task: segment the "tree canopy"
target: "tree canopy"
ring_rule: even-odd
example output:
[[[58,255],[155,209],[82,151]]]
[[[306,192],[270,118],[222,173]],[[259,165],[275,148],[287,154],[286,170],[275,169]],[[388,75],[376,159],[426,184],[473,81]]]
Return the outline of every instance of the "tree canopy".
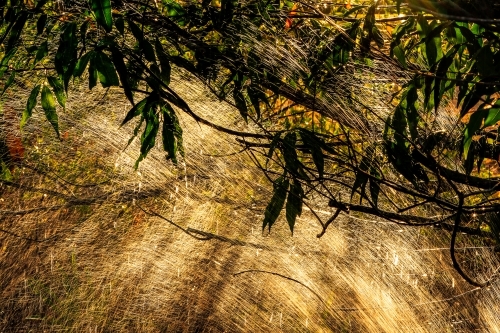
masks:
[[[335,213],[326,221],[318,220],[321,226],[320,238],[341,212],[357,212],[373,215],[408,226],[436,226],[451,232],[451,257],[455,268],[471,284],[484,287],[489,281],[475,281],[462,270],[455,256],[455,244],[458,232],[499,240],[500,220],[499,184],[500,58],[500,2],[401,0],[319,3],[270,0],[154,1],[112,1],[108,0],[28,1],[11,0],[0,2],[1,26],[1,75],[3,95],[16,84],[31,91],[20,121],[21,127],[28,122],[38,102],[58,137],[58,107],[64,108],[73,80],[86,81],[90,90],[99,83],[103,87],[120,87],[132,106],[121,123],[137,122],[132,136],[140,136],[141,148],[136,167],[161,140],[167,159],[176,164],[183,156],[182,129],[179,123],[179,113],[184,113],[201,123],[234,136],[274,185],[274,192],[265,211],[262,227],[270,230],[283,210],[291,232],[305,205],[315,212],[311,200],[335,208]],[[170,84],[171,78],[186,72],[202,81],[217,98],[234,106],[247,126],[245,131],[222,126],[200,116]],[[1,159],[4,177],[12,160],[6,152]],[[20,80],[28,72],[30,80]]]

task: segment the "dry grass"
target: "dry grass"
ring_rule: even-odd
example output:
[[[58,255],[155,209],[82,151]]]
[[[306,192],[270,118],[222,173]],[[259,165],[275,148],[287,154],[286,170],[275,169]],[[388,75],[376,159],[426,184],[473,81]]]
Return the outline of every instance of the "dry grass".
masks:
[[[500,332],[499,282],[479,291],[463,283],[450,266],[447,249],[449,236],[440,230],[403,228],[381,221],[367,220],[362,216],[341,216],[321,239],[315,238],[320,228],[307,211],[298,221],[295,234],[291,236],[284,220],[280,220],[270,235],[261,233],[262,213],[271,189],[245,153],[216,158],[209,155],[228,155],[240,150],[233,140],[184,117],[186,160],[177,167],[165,161],[160,149],[150,155],[135,172],[132,167],[138,152],[137,142],[124,151],[131,129],[119,129],[118,125],[127,109],[127,102],[111,90],[102,100],[103,90],[89,96],[87,91],[75,89],[66,111],[60,110],[62,133],[68,133],[60,143],[56,140],[38,112],[24,132],[26,148],[25,166],[17,169],[12,180],[21,187],[2,185],[0,209],[0,306],[0,332],[280,332]],[[182,79],[184,94],[197,112],[225,125],[242,126],[232,109],[207,97],[207,92],[194,82]],[[464,263],[476,274],[491,274],[499,264],[492,248],[481,240],[464,237],[461,242]],[[324,203],[316,203],[324,219],[331,213]],[[18,111],[22,109],[22,99],[7,101]],[[48,207],[34,212],[19,212],[37,207]]]

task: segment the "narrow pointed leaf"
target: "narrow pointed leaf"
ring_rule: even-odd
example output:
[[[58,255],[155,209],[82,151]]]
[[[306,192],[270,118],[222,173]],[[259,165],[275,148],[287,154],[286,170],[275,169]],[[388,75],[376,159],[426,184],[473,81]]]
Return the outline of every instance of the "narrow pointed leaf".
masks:
[[[91,4],[91,8],[95,15],[97,23],[104,28],[107,33],[111,32],[112,28],[112,15],[111,0],[90,0]]]
[[[42,14],[39,18],[37,22],[37,35],[38,35],[42,34],[46,24],[47,20],[47,14]]]
[[[17,19],[10,32],[10,36],[8,40],[7,45],[5,49],[5,53],[13,49],[16,44],[18,43],[20,36],[25,24],[28,17],[28,12],[24,11],[23,10],[20,14],[19,12]]]
[[[32,90],[28,98],[26,108],[23,112],[22,118],[20,124],[21,129],[27,122],[32,115],[32,111],[36,105],[38,96],[40,91],[41,85],[36,85]]]
[[[73,76],[76,77],[81,77],[87,66],[90,60],[94,53],[94,51],[90,51],[81,57],[77,62],[75,68],[73,72]]]
[[[301,216],[302,209],[303,191],[300,182],[294,180],[293,184],[290,189],[290,191],[287,197],[286,208],[285,206],[286,217],[289,227],[293,235],[294,226],[296,221],[297,216]]]
[[[39,45],[37,52],[35,56],[35,60],[33,66],[35,65],[46,56],[48,55],[48,45],[47,41],[46,41]]]
[[[50,76],[49,78],[48,76],[48,81],[54,92],[56,96],[58,103],[63,107],[65,107],[66,99],[66,97],[63,85],[61,81],[57,78]]]
[[[47,86],[43,86],[42,91],[41,103],[47,119],[54,129],[59,138],[58,120],[58,116],[57,116],[55,100],[53,94]]]
[[[95,57],[95,66],[98,73],[98,77],[100,82],[103,87],[119,86],[119,80],[117,75],[113,64],[109,57],[103,52],[96,52]]]
[[[281,177],[275,181],[274,186],[274,192],[272,197],[269,203],[266,208],[264,215],[263,228],[262,226],[263,231],[268,225],[269,231],[276,221],[284,205],[289,184],[289,179],[284,180],[283,177]]]
[[[132,107],[128,112],[125,118],[120,126],[122,126],[124,125],[132,119],[137,116],[141,114],[144,107],[147,104],[149,96],[148,96]]]
[[[14,82],[16,74],[16,72],[12,72],[7,81],[6,81],[1,93],[0,96],[4,96],[3,95],[5,92]]]
[[[111,52],[111,58],[120,79],[121,84],[124,90],[125,95],[132,105],[134,105],[133,94],[130,86],[129,79],[129,74],[127,68],[125,64],[124,59],[122,52],[117,49],[115,46],[110,48]]]

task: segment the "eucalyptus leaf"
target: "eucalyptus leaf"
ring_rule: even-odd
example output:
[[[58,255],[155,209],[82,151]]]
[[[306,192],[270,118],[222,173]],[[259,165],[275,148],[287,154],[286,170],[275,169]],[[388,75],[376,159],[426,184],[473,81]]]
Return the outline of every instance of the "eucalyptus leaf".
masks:
[[[42,89],[41,100],[42,107],[45,113],[47,119],[54,129],[58,137],[60,136],[59,131],[58,120],[58,116],[56,110],[56,106],[54,97],[48,86],[44,85]]]
[[[40,91],[41,85],[36,85],[32,90],[28,98],[26,107],[24,111],[23,110],[22,118],[20,124],[20,126],[22,129],[32,115],[32,111],[36,105],[38,96]]]
[[[113,23],[112,20],[112,9],[110,0],[90,0],[91,4],[91,7],[96,19],[96,21],[100,26],[104,28],[107,33],[111,32]]]

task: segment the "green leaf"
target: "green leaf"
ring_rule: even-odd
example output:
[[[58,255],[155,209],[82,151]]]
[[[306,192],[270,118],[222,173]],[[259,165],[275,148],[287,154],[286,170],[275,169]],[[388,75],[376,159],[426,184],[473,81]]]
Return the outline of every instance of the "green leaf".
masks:
[[[47,14],[41,14],[37,22],[37,35],[38,35],[42,34],[46,24],[47,20]]]
[[[90,51],[81,57],[77,62],[73,72],[73,76],[76,77],[81,77],[83,73],[87,67],[89,61],[94,54],[94,51]]]
[[[500,109],[498,106],[499,102],[496,102],[497,106],[489,109],[484,121],[483,128],[488,127],[494,125],[499,121],[500,121]]]
[[[275,181],[273,185],[274,189],[273,195],[269,203],[266,208],[264,215],[264,219],[262,229],[264,230],[268,226],[270,231],[271,227],[276,221],[284,205],[289,184],[289,180],[287,179],[285,180],[283,176]]]
[[[0,78],[2,77],[5,72],[9,67],[9,63],[11,58],[14,56],[17,51],[17,48],[13,48],[5,54],[0,63]]]
[[[156,54],[160,63],[161,74],[161,78],[167,86],[170,82],[171,68],[169,59],[164,50],[159,39],[155,39],[155,44]]]
[[[52,93],[48,87],[44,85],[42,89],[41,100],[42,107],[45,113],[46,117],[49,122],[53,127],[58,137],[59,137],[58,120],[55,101]]]
[[[133,94],[130,86],[129,79],[129,74],[126,66],[124,61],[124,57],[121,51],[113,45],[110,49],[111,53],[111,58],[117,73],[120,79],[121,84],[124,90],[125,95],[132,105],[134,105]]]
[[[302,203],[304,194],[301,185],[299,181],[295,179],[288,195],[285,209],[287,221],[293,236],[294,227],[296,220],[297,216],[300,216],[302,212]]]
[[[24,11],[20,12],[22,13],[17,14],[17,19],[10,32],[10,37],[9,37],[5,51],[7,53],[14,48],[14,46],[18,43],[20,36],[28,17],[28,12]]]
[[[138,164],[141,160],[145,158],[149,152],[155,145],[155,141],[159,127],[159,122],[158,115],[156,111],[157,107],[157,100],[150,98],[144,108],[142,112],[146,122],[146,126],[144,131],[141,137],[141,146],[140,150],[141,154],[139,158],[136,162],[135,167],[137,169]]]
[[[112,28],[112,9],[110,0],[90,0],[91,4],[92,11],[94,12],[97,23],[104,28],[107,33],[111,32]]]
[[[65,107],[66,100],[66,96],[64,90],[63,84],[62,83],[58,78],[51,76],[50,75],[47,79],[55,94],[58,102],[62,107]]]
[[[98,73],[98,77],[101,84],[104,88],[112,86],[119,86],[119,80],[113,64],[109,57],[104,53],[99,51],[95,53],[95,67]]]
[[[167,160],[171,159],[174,164],[177,164],[177,157],[176,159],[177,152],[181,152],[181,155],[183,155],[182,142],[182,133],[177,116],[174,111],[170,104],[165,102],[162,106],[163,118],[163,125],[162,134],[163,146],[164,150],[168,153]]]
[[[60,40],[58,49],[56,53],[54,62],[57,73],[62,76],[69,70],[76,61],[77,57],[78,38],[76,34],[76,22],[70,22],[65,25]]]
[[[393,52],[399,62],[403,67],[403,68],[407,69],[407,66],[405,54],[403,49],[401,45],[398,45],[393,48]]]
[[[467,158],[468,156],[469,149],[471,145],[473,137],[477,131],[481,128],[482,123],[487,114],[488,110],[478,110],[472,114],[467,125],[466,125],[464,133],[464,139],[463,143],[464,149],[464,157]]]
[[[147,103],[149,99],[149,96],[148,96],[135,105],[129,110],[120,127],[124,125],[132,119],[142,113],[143,109]]]
[[[33,67],[41,60],[46,56],[48,55],[48,45],[47,41],[46,41],[41,44],[40,45],[38,48],[33,65]]]
[[[17,72],[13,71],[4,85],[3,89],[2,90],[2,94],[1,92],[0,96],[4,96],[3,95],[7,89],[11,86],[15,79],[16,73]]]
[[[23,112],[21,122],[20,121],[20,126],[22,129],[32,115],[32,111],[36,105],[38,96],[40,91],[41,85],[36,85],[32,90],[28,98],[26,108]]]

